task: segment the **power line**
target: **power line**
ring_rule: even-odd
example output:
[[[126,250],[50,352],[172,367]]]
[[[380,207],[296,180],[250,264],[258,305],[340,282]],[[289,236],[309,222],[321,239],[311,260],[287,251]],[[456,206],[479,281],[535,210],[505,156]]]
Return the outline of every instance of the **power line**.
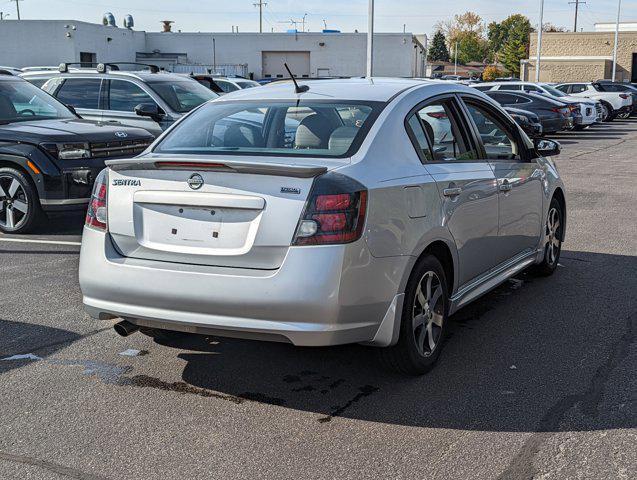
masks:
[[[573,32],[577,32],[578,9],[580,3],[582,4],[586,4],[586,2],[581,0],[575,0],[567,3],[576,5],[575,6],[574,25],[574,27]]]

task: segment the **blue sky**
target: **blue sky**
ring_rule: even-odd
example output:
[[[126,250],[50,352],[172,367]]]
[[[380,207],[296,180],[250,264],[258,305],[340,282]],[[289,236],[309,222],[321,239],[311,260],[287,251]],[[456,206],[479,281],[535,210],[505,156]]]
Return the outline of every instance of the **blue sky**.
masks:
[[[230,31],[234,24],[243,32],[258,30],[258,9],[253,6],[253,0],[23,0],[20,4],[22,19],[68,19],[98,22],[106,11],[113,12],[120,26],[125,14],[130,13],[135,17],[136,29],[154,31],[160,30],[160,20],[169,19],[176,21],[174,28],[186,31]],[[436,22],[450,18],[455,14],[470,10],[477,12],[486,21],[500,20],[513,13],[526,14],[535,25],[538,18],[538,0],[455,0],[443,2],[428,0],[376,0],[376,29],[381,32],[402,31],[404,23],[408,32],[431,33]],[[307,27],[314,31],[323,29],[323,20],[327,21],[327,26],[345,31],[366,31],[367,19],[367,0],[267,0],[268,4],[264,9],[264,31],[284,31],[290,27],[290,19],[300,20],[306,12]],[[587,4],[580,6],[579,26],[591,31],[595,22],[611,22],[615,20],[617,0],[587,0]],[[545,0],[545,21],[572,28],[574,8],[567,0]],[[622,21],[637,21],[637,0],[624,0],[622,7]],[[16,18],[15,3],[5,0],[0,0],[0,11],[10,14],[9,19]]]

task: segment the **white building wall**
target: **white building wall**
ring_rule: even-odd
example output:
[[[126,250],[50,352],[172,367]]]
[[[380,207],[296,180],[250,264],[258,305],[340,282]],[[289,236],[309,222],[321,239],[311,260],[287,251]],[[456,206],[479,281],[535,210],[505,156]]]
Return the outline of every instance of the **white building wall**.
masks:
[[[0,24],[0,65],[20,67],[30,66],[57,65],[62,62],[80,62],[80,52],[94,52],[98,62],[119,61],[135,62],[135,52],[145,50],[145,32],[109,27],[98,24],[65,20],[58,21],[40,20],[26,20],[18,21],[4,20]]]
[[[366,52],[367,38],[366,34],[346,33],[337,34],[305,33],[292,34],[282,33],[177,33],[153,33],[146,33],[146,45],[147,51],[159,50],[163,52],[187,52],[189,60],[194,63],[213,64],[213,37],[216,45],[216,64],[248,64],[248,71],[254,74],[255,78],[262,78],[262,51],[301,51],[310,52],[310,76],[317,76],[319,69],[329,68],[329,76],[360,76],[365,75]],[[375,76],[411,76],[414,63],[414,51],[411,34],[378,34],[375,38]]]
[[[80,62],[80,52],[95,52],[97,62],[134,62],[138,52],[186,53],[190,62],[204,64],[213,64],[213,37],[216,44],[216,64],[248,64],[248,70],[257,78],[262,78],[262,51],[301,51],[310,52],[310,76],[317,76],[319,69],[329,69],[329,76],[363,76],[365,71],[367,35],[363,33],[263,33],[169,33],[136,31],[71,20],[5,20],[0,23],[0,65],[20,67],[28,66],[57,65],[62,62]],[[381,33],[375,36],[375,76],[412,76],[417,63],[412,34]]]

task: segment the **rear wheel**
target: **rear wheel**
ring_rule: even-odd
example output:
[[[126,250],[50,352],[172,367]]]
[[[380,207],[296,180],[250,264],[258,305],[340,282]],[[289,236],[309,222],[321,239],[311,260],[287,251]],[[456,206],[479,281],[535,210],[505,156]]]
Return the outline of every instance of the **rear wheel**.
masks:
[[[33,229],[41,219],[43,215],[39,202],[37,192],[28,179],[22,172],[16,169],[6,168],[0,168],[0,231],[4,233],[12,233],[16,234],[25,233]]]
[[[630,111],[626,112],[622,112],[618,114],[617,114],[616,118],[623,119],[627,119],[630,117],[631,113]]]
[[[544,236],[545,240],[544,255],[542,262],[536,266],[535,271],[541,275],[547,276],[552,274],[557,268],[561,251],[563,232],[564,218],[561,204],[553,197],[550,205],[546,220]]]
[[[444,270],[438,259],[430,254],[421,259],[414,269],[406,289],[402,313],[399,339],[396,345],[381,350],[381,356],[387,366],[401,373],[413,375],[420,375],[425,373],[433,367],[439,357],[444,340],[445,328],[448,309],[448,290]]]

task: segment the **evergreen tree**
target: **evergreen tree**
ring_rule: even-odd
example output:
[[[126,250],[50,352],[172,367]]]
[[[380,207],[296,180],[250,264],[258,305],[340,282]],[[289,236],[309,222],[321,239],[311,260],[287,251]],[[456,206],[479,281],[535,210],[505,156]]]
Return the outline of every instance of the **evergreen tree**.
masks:
[[[511,38],[505,43],[501,53],[500,59],[502,63],[511,74],[515,76],[519,76],[520,70],[520,59],[526,58],[528,54],[528,47],[525,41],[518,38]]]
[[[450,58],[449,52],[446,44],[446,40],[445,36],[439,29],[434,35],[431,44],[429,48],[427,57],[429,61],[443,61],[448,62]]]

